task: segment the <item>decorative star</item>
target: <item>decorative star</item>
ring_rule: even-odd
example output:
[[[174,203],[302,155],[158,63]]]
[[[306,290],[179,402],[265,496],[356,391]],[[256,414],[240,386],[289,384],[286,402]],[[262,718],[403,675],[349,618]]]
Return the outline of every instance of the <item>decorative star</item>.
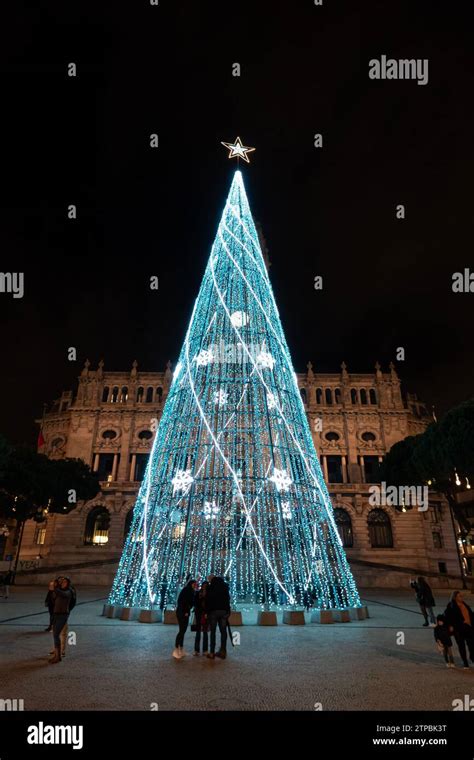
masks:
[[[225,142],[220,143],[229,149],[229,158],[238,157],[236,158],[241,158],[248,163],[250,163],[247,153],[252,152],[256,148],[244,146],[241,141],[240,137],[237,137],[234,144],[229,143]]]

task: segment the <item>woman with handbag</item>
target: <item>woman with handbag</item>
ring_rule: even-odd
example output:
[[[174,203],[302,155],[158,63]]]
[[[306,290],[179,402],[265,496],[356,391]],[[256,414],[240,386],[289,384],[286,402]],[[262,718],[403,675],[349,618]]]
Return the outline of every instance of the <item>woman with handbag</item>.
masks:
[[[209,584],[207,581],[204,581],[200,589],[196,591],[194,604],[195,616],[193,623],[192,628],[196,633],[195,639],[194,656],[200,656],[200,650],[201,632],[203,635],[203,654],[206,654],[208,650],[208,629],[209,631],[206,609],[206,597]]]

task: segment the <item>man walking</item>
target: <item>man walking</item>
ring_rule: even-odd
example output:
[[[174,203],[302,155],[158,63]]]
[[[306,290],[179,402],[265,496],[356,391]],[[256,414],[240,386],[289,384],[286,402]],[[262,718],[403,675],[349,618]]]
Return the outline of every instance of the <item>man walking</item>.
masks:
[[[67,622],[73,598],[73,594],[70,587],[70,579],[66,577],[61,577],[57,579],[57,586],[53,592],[54,598],[54,603],[52,621],[54,645],[54,650],[53,655],[49,660],[50,664],[55,664],[61,661],[61,634]]]

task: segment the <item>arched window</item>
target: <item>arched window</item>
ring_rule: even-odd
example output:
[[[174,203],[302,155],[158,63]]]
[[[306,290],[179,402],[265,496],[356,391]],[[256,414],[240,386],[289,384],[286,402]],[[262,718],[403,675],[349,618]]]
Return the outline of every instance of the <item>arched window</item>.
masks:
[[[307,397],[306,390],[305,388],[301,388],[300,391],[301,399],[302,397],[303,404],[307,405]]]
[[[116,386],[114,386],[112,391],[111,402],[116,403],[118,400],[119,388]]]
[[[390,518],[384,510],[375,508],[368,514],[368,523],[370,543],[372,548],[393,548],[393,538]]]
[[[138,439],[143,440],[149,440],[153,438],[153,432],[147,429],[140,431],[138,435]]]
[[[124,537],[123,535],[124,541],[125,541],[128,535],[132,523],[133,515],[133,508],[128,511],[128,512],[125,518],[124,525]]]
[[[336,388],[334,391],[335,402],[336,404],[340,404],[341,402],[341,390],[340,388]]]
[[[358,403],[357,390],[354,388],[352,388],[351,391],[351,402],[352,404],[356,404]]]
[[[367,405],[367,393],[365,389],[361,389],[360,392],[360,397],[362,406],[363,405]]]
[[[102,402],[105,403],[108,401],[109,391],[110,390],[108,386],[105,386],[103,389],[102,398]]]
[[[334,431],[330,431],[325,434],[326,441],[337,441],[340,439],[340,435],[336,432]]]
[[[361,439],[365,441],[366,442],[372,442],[376,441],[376,435],[370,431],[366,431],[361,434]]]
[[[105,507],[99,506],[92,509],[89,513],[86,522],[84,538],[84,544],[87,545],[102,546],[108,542],[108,535],[110,523],[110,516],[108,511]]]
[[[137,395],[136,400],[139,404],[140,403],[143,401],[144,389],[141,385],[137,390]]]
[[[376,405],[377,403],[377,397],[375,389],[371,388],[369,392],[370,402],[371,405]]]
[[[335,508],[334,513],[335,521],[344,547],[348,548],[353,547],[353,541],[352,522],[349,514],[344,508]]]
[[[158,387],[157,389],[156,387],[156,400],[161,403],[163,394],[163,389],[162,387]]]
[[[146,397],[146,403],[152,403],[153,401],[153,395],[154,391],[153,387],[149,387],[147,388]]]
[[[126,403],[128,398],[128,387],[124,386],[125,387],[122,387],[120,399],[121,403]]]
[[[322,402],[322,390],[321,388],[317,388],[316,391],[316,402],[317,404],[321,404]]]
[[[332,405],[333,401],[332,394],[332,392],[330,388],[326,388],[325,393],[325,401],[327,405]]]

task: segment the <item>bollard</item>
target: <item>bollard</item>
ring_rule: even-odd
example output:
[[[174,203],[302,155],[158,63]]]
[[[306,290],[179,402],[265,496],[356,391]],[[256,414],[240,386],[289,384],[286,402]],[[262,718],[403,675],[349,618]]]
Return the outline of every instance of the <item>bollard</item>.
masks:
[[[303,611],[289,611],[287,610],[283,612],[283,623],[289,625],[305,625],[305,617]]]
[[[276,612],[272,611],[259,611],[257,619],[257,625],[266,626],[274,626],[278,625],[277,617]]]
[[[138,621],[142,623],[156,623],[161,622],[162,616],[161,610],[147,610],[143,609],[139,611]]]

